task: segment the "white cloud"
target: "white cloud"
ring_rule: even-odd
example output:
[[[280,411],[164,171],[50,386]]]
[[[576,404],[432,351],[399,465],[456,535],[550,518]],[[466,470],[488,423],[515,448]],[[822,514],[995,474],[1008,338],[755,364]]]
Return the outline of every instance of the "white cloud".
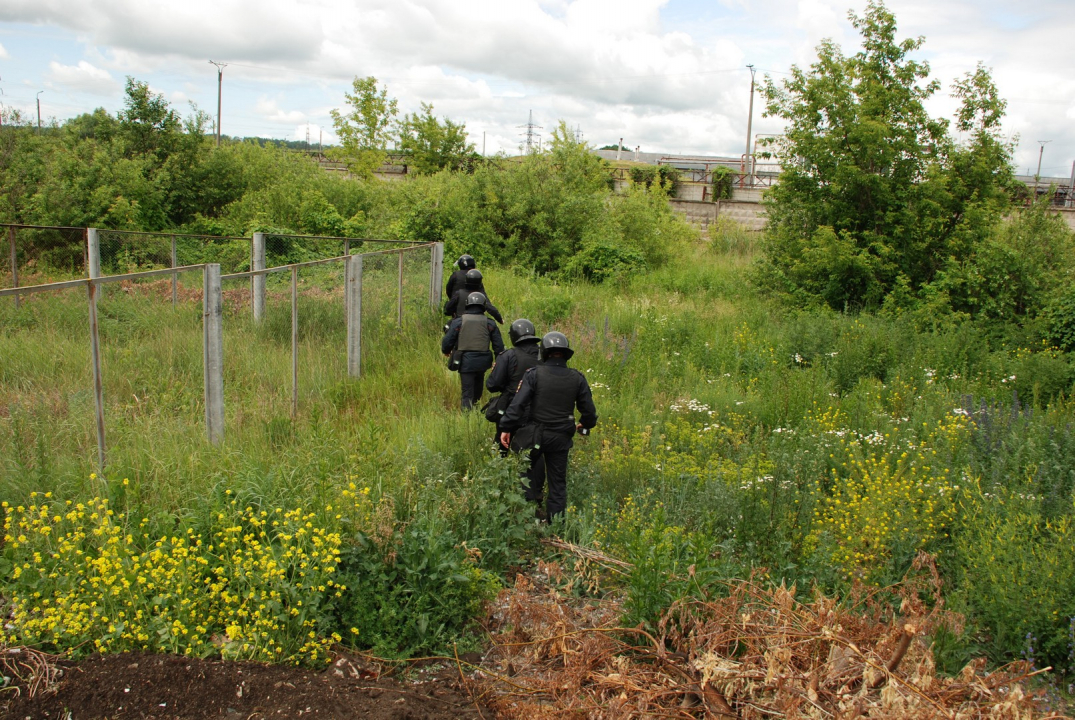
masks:
[[[102,96],[114,95],[120,87],[118,82],[114,79],[108,71],[97,67],[82,59],[77,66],[63,65],[55,61],[49,62],[49,70],[44,77],[47,83],[67,89]]]
[[[276,100],[262,97],[258,99],[255,108],[255,112],[268,122],[293,125],[307,120],[307,116],[304,112],[297,110],[285,111],[280,108]]]
[[[151,55],[170,55],[194,58],[224,55],[250,60],[279,61],[309,59],[315,55],[321,41],[320,20],[302,4],[279,2],[189,0],[185,2],[145,2],[141,0],[7,0],[0,10],[0,21],[56,25],[73,29],[99,45],[113,45],[123,49]]]
[[[6,60],[11,58],[8,52],[4,47],[3,44],[0,44],[0,60]]]
[[[433,102],[436,114],[465,122],[473,137],[485,130],[488,150],[513,150],[531,108],[548,133],[561,116],[599,145],[619,139],[654,150],[741,154],[745,139],[749,76],[743,66],[750,61],[765,72],[784,73],[792,62],[808,67],[822,38],[834,39],[847,55],[858,51],[858,35],[847,19],[848,7],[861,16],[868,0],[774,0],[764,3],[729,0],[473,0],[308,0],[187,0],[181,4],[138,0],[6,0],[0,4],[0,21],[67,27],[84,47],[84,59],[90,67],[147,80],[215,108],[216,70],[206,64],[209,58],[230,63],[224,73],[224,110],[244,132],[265,134],[314,122],[330,125],[324,109],[343,106],[343,93],[354,76],[376,75],[399,100],[402,113],[416,111],[420,102]],[[1075,105],[1075,84],[1064,75],[1075,22],[1069,0],[1041,0],[1029,9],[1003,0],[887,0],[899,23],[898,38],[926,36],[925,47],[914,56],[927,60],[945,89],[980,59],[993,68],[1000,93],[1010,100],[1008,129],[1022,133],[1017,163],[1036,162],[1037,139],[1055,138],[1045,151],[1059,159],[1075,153],[1068,114]],[[780,132],[780,122],[761,117],[760,99],[755,97],[754,132]],[[955,104],[942,93],[929,106],[933,113],[950,115]],[[71,64],[70,43],[50,56]]]

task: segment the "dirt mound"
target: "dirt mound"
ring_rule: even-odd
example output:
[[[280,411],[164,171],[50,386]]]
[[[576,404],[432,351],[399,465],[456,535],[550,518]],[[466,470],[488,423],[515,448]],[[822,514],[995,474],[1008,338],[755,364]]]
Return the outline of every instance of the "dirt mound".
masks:
[[[33,697],[26,682],[19,684],[19,696],[0,706],[0,716],[14,720],[119,718],[196,719],[220,718],[250,720],[273,718],[319,717],[330,718],[359,717],[380,720],[433,720],[483,717],[466,690],[461,687],[458,667],[441,664],[412,669],[400,678],[385,676],[381,668],[356,657],[341,656],[325,670],[315,671],[309,669],[148,654],[125,654],[108,656],[94,656],[77,663],[62,661],[53,666],[54,684],[47,689],[38,685]],[[485,718],[494,714],[486,708]]]

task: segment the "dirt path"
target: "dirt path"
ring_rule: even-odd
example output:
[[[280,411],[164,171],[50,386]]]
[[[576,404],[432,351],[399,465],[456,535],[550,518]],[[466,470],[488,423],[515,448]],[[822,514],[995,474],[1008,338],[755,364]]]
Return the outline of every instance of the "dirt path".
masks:
[[[171,655],[125,654],[111,656],[95,656],[77,663],[61,663],[63,674],[54,688],[29,699],[25,690],[5,707],[0,701],[0,717],[13,720],[77,720],[135,718],[200,720],[214,718],[252,720],[305,717],[342,718],[369,718],[375,720],[437,720],[453,718],[493,718],[493,711],[475,705],[459,681],[459,670],[453,665],[431,665],[410,671],[404,678],[387,677],[358,658],[342,657],[323,671],[252,663],[194,659]]]

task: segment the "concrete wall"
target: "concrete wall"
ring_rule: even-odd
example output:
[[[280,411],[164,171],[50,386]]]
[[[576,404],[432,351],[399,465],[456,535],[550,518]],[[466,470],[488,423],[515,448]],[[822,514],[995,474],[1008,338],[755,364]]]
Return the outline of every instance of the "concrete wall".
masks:
[[[1070,229],[1075,230],[1075,208],[1058,208],[1057,211],[1063,218]]]
[[[735,223],[750,231],[762,231],[765,227],[766,220],[764,206],[757,202],[730,200],[724,200],[717,202],[703,202],[679,199],[669,201],[672,210],[683,217],[687,222],[704,229],[719,221]]]

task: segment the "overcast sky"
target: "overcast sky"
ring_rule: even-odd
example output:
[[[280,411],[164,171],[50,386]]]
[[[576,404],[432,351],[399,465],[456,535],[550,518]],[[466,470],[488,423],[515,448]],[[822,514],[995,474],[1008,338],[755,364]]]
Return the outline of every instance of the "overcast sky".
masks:
[[[343,94],[355,76],[377,76],[406,113],[430,101],[436,114],[464,122],[478,150],[517,152],[529,111],[546,136],[561,118],[596,146],[618,141],[651,152],[739,155],[745,150],[750,79],[748,62],[779,80],[792,64],[809,65],[820,40],[829,36],[852,53],[858,38],[847,18],[848,9],[862,13],[866,0],[514,0],[184,0],[2,0],[0,14],[0,102],[35,116],[39,89],[42,117],[62,120],[100,106],[114,112],[121,107],[125,76],[145,80],[186,115],[191,101],[216,116],[217,73],[208,60],[224,61],[222,130],[227,135],[302,138],[333,140],[329,109],[344,105]],[[1032,4],[993,0],[890,0],[903,37],[925,35],[926,44],[920,53],[945,88],[980,61],[991,67],[1002,94],[1009,102],[1005,131],[1018,138],[1015,160],[1019,173],[1036,170],[1041,140],[1045,140],[1042,175],[1070,177],[1075,153],[1075,0],[1038,0]],[[756,97],[753,133],[780,133],[780,123],[763,117]],[[931,103],[931,113],[950,117],[955,106],[943,92]]]

